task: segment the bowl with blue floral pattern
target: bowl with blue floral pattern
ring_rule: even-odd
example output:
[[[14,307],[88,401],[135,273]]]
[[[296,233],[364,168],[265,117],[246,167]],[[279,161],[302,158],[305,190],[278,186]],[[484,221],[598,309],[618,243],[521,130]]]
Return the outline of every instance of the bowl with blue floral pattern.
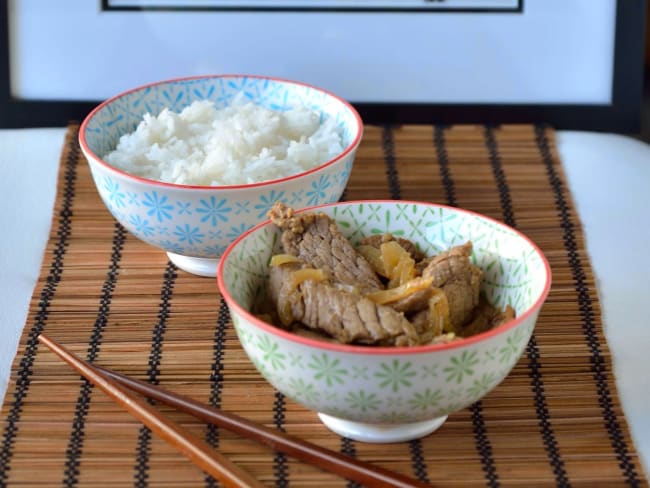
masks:
[[[325,90],[299,82],[262,76],[212,75],[177,79],[159,82],[133,89],[109,99],[96,107],[81,124],[79,136],[80,147],[88,162],[96,188],[108,211],[134,236],[165,252],[178,267],[193,274],[215,277],[218,260],[232,241],[264,219],[269,210],[278,200],[299,209],[338,201],[346,186],[363,132],[363,124],[356,110],[348,102]],[[247,103],[257,108],[283,113],[297,106],[308,109],[323,124],[328,123],[337,131],[341,150],[308,168],[285,176],[234,184],[190,184],[158,179],[133,173],[107,161],[107,155],[117,147],[123,136],[133,133],[147,116],[156,117],[164,111],[180,114],[195,102],[209,103],[218,110],[232,109],[234,103]],[[241,137],[249,136],[243,127]]]
[[[326,341],[279,327],[257,312],[260,304],[270,299],[269,281],[271,256],[283,253],[282,230],[269,219],[236,239],[222,255],[217,276],[218,286],[228,306],[238,338],[253,365],[272,386],[291,400],[314,412],[326,426],[340,435],[364,442],[401,442],[423,437],[441,427],[449,415],[473,404],[496,389],[517,363],[532,335],[538,315],[549,293],[551,278],[550,266],[542,251],[526,236],[498,221],[470,211],[433,203],[400,201],[352,201],[324,205],[302,211],[323,213],[331,218],[354,246],[367,236],[389,234],[410,240],[429,257],[456,246],[472,241],[471,262],[483,270],[481,291],[494,305],[512,307],[516,315],[499,326],[464,338],[410,346],[373,346]]]

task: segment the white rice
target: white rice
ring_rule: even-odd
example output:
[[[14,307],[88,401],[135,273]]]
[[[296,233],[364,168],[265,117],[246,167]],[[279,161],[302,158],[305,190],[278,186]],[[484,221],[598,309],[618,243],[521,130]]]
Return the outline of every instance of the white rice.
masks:
[[[302,105],[283,112],[278,112],[250,103],[236,103],[224,109],[216,109],[212,101],[194,101],[179,114],[165,108],[157,117],[146,113],[134,132],[122,136],[115,150],[104,156],[104,160],[110,164],[132,174],[155,180],[180,184],[217,186],[252,183],[289,176],[315,167],[331,159],[343,151],[343,143],[340,131],[332,119],[326,119],[321,125],[319,114]]]

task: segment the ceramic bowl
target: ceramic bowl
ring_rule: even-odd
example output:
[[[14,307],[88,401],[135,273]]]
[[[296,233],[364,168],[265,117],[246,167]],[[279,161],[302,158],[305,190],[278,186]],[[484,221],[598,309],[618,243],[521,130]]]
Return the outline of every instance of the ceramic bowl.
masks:
[[[215,277],[218,260],[227,246],[242,233],[266,218],[266,213],[277,200],[298,208],[338,201],[347,183],[352,167],[356,150],[362,137],[363,125],[359,115],[349,103],[324,90],[298,82],[257,76],[233,76],[225,75],[187,78],[160,82],[140,87],[116,96],[102,103],[89,114],[80,127],[79,142],[90,168],[95,185],[108,210],[132,234],[151,245],[166,251],[172,261],[182,269],[195,274]],[[249,101],[278,111],[297,103],[310,107],[325,117],[334,118],[342,132],[344,151],[336,157],[313,169],[289,177],[252,184],[219,186],[195,186],[166,183],[132,175],[108,164],[101,158],[115,148],[120,136],[133,131],[146,113],[158,114],[165,107],[178,112],[196,100],[212,100],[218,108],[226,107],[235,97],[244,95]]]
[[[268,221],[257,226],[235,240],[222,256],[217,275],[219,288],[228,305],[238,337],[252,363],[275,388],[294,401],[314,411],[331,430],[343,436],[366,442],[398,442],[425,436],[441,426],[449,414],[464,408],[488,394],[507,376],[517,362],[531,336],[539,313],[549,291],[551,276],[549,264],[539,248],[525,236],[497,221],[469,211],[430,203],[395,201],[365,201],[331,204],[308,210],[323,212],[334,219],[343,233],[355,244],[363,236],[386,232],[415,241],[428,256],[471,239],[473,246],[472,260],[485,271],[483,289],[491,303],[503,307],[508,303],[516,310],[516,318],[495,329],[451,343],[409,347],[377,347],[335,344],[296,335],[261,320],[251,313],[251,306],[260,294],[266,293],[270,256],[280,251],[279,230]]]

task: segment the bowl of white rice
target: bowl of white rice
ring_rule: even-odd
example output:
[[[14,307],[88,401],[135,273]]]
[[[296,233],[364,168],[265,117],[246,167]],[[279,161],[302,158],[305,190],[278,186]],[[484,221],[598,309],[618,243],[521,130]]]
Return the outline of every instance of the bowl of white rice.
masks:
[[[80,127],[79,141],[98,191],[109,212],[133,235],[167,253],[171,261],[184,271],[203,276],[215,276],[219,257],[233,240],[265,218],[268,210],[279,200],[296,209],[338,201],[344,191],[363,132],[363,125],[358,113],[348,102],[325,90],[299,82],[262,76],[215,75],[176,79],[149,84],[118,95],[102,103],[87,116]]]

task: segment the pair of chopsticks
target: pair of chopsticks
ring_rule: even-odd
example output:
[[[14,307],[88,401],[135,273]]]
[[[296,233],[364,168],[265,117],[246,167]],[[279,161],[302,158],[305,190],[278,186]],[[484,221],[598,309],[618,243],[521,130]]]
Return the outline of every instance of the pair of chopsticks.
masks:
[[[178,450],[203,470],[228,487],[246,488],[263,486],[258,480],[220,454],[207,443],[162,414],[147,402],[135,396],[131,392],[138,393],[223,428],[313,465],[364,485],[380,487],[427,487],[431,485],[324,448],[238,416],[201,403],[190,398],[98,366],[88,363],[42,333],[39,340],[84,377],[100,389],[152,431]]]

